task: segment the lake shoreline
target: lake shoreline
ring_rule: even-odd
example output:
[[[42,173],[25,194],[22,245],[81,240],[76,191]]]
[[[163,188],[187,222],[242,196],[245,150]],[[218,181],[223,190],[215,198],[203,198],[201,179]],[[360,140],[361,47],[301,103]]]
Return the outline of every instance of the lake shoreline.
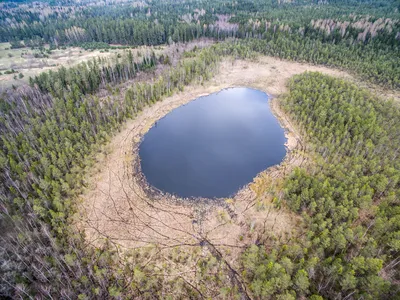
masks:
[[[304,163],[304,157],[300,154],[302,149],[296,129],[279,107],[279,96],[284,94],[288,78],[296,74],[306,71],[320,71],[334,75],[343,76],[341,72],[321,67],[283,61],[269,57],[262,57],[259,62],[223,60],[218,73],[204,85],[195,84],[142,110],[133,120],[129,120],[107,146],[107,154],[98,160],[98,171],[91,177],[87,191],[81,196],[77,222],[86,235],[87,241],[96,246],[102,245],[106,239],[125,249],[132,249],[154,245],[169,247],[176,245],[199,245],[204,237],[216,244],[229,245],[230,259],[234,262],[240,253],[240,249],[254,242],[257,238],[257,230],[252,230],[249,234],[249,228],[257,228],[272,227],[274,235],[290,237],[295,228],[302,228],[296,223],[301,222],[299,217],[288,209],[275,210],[272,203],[273,197],[268,193],[263,192],[261,200],[256,190],[278,186],[284,177],[295,167]],[[272,113],[277,117],[281,126],[285,129],[287,153],[281,164],[271,167],[257,175],[253,181],[243,187],[231,198],[187,200],[153,190],[143,179],[139,166],[138,146],[142,138],[157,121],[174,109],[195,99],[232,87],[248,87],[262,91],[273,97],[269,101]],[[262,199],[262,208],[257,205]],[[266,216],[265,209],[269,211]]]
[[[283,161],[286,155],[288,142],[285,130],[271,109],[270,102],[272,97],[261,90],[248,87],[233,87],[223,89],[212,94],[194,99],[186,104],[174,109],[165,116],[157,121],[142,138],[139,145],[140,167],[149,184],[155,187],[154,191],[160,191],[188,200],[203,198],[213,199],[234,197],[238,190],[249,184],[257,174],[277,165]]]
[[[235,88],[245,88],[242,86],[228,86],[216,92],[202,94],[196,98],[185,101],[180,106],[173,108],[165,115],[154,122],[152,126],[148,128],[146,132],[143,132],[139,140],[132,145],[132,166],[133,180],[137,180],[138,184],[145,193],[148,198],[154,201],[168,201],[177,205],[192,205],[201,204],[223,206],[227,198],[236,198],[241,194],[247,192],[256,179],[262,175],[266,175],[273,174],[274,177],[283,176],[288,172],[287,165],[297,166],[300,165],[298,156],[294,151],[303,149],[301,137],[297,132],[295,128],[281,109],[278,98],[272,96],[264,90],[251,87],[245,87],[260,91],[264,93],[268,96],[268,104],[272,113],[277,120],[280,127],[284,130],[286,154],[280,163],[269,167],[256,174],[251,181],[239,188],[235,193],[228,197],[215,197],[211,198],[205,197],[182,197],[163,191],[152,185],[147,181],[146,177],[141,168],[141,161],[139,153],[139,149],[145,135],[158,121],[174,110],[191,102],[210,95],[219,93],[223,91]]]

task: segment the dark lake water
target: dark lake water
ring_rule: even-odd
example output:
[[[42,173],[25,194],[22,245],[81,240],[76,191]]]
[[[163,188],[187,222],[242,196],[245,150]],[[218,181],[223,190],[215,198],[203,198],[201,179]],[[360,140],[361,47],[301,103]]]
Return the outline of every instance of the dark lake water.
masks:
[[[284,130],[270,110],[268,95],[258,90],[247,88],[231,88],[195,100],[174,110],[156,123],[144,137],[139,149],[142,170],[149,184],[165,192],[182,197],[203,197],[210,198],[228,197],[234,194],[242,187],[250,182],[260,172],[281,162],[286,154]]]

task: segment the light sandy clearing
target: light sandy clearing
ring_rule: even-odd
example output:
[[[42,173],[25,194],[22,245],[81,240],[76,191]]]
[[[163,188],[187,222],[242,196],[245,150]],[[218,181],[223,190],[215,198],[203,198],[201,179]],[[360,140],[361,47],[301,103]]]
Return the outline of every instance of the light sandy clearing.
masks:
[[[0,90],[8,88],[12,86],[19,86],[29,83],[29,78],[51,70],[55,71],[62,66],[68,68],[76,65],[80,63],[89,61],[95,58],[107,58],[114,65],[118,54],[123,57],[127,51],[131,51],[134,57],[137,61],[141,61],[143,57],[149,55],[154,52],[157,57],[164,55],[168,55],[172,64],[175,65],[182,55],[183,52],[192,50],[195,46],[202,48],[213,43],[211,39],[200,39],[187,43],[175,43],[171,45],[149,46],[142,46],[126,49],[120,48],[108,49],[107,51],[99,50],[88,50],[78,47],[68,47],[65,49],[56,49],[51,51],[46,58],[35,57],[35,54],[40,54],[40,50],[28,48],[10,49],[10,43],[0,43],[0,71],[3,75],[0,75]],[[12,69],[19,73],[7,74],[3,73]],[[122,83],[121,86],[131,85],[131,81]],[[161,73],[163,65],[159,63],[158,68]],[[21,73],[25,76],[21,79],[17,76]],[[123,45],[113,45],[117,47]],[[48,44],[45,48],[49,48]]]
[[[307,71],[317,71],[343,78],[351,78],[346,73],[326,68],[284,61],[269,57],[264,57],[255,62],[226,60],[221,65],[219,73],[204,86],[193,86],[146,109],[133,120],[127,122],[123,130],[113,138],[107,149],[108,155],[99,158],[98,168],[99,172],[92,176],[90,186],[81,198],[79,223],[86,233],[88,241],[96,245],[102,244],[105,238],[125,249],[130,249],[152,245],[164,248],[170,248],[176,246],[196,246],[203,241],[209,241],[226,255],[226,260],[234,265],[238,254],[245,246],[256,242],[263,236],[269,236],[273,239],[287,237],[293,234],[293,230],[301,227],[301,219],[285,209],[276,210],[271,203],[272,196],[280,197],[273,188],[282,184],[282,178],[276,174],[288,173],[293,167],[303,162],[300,136],[287,118],[280,111],[277,98],[272,101],[272,108],[287,131],[289,155],[281,165],[259,175],[253,183],[239,191],[234,198],[211,205],[203,202],[198,204],[173,201],[166,196],[156,200],[147,198],[133,166],[138,163],[137,148],[141,138],[157,120],[163,117],[173,109],[201,96],[229,87],[240,86],[256,88],[274,96],[278,96],[286,91],[286,82],[291,76]]]
[[[17,74],[6,74],[0,75],[0,88],[6,88],[12,85],[21,85],[28,82],[29,78],[39,74],[39,73],[51,70],[56,70],[62,66],[69,67],[73,66],[85,61],[88,61],[94,58],[101,57],[105,58],[114,56],[118,53],[122,53],[124,49],[111,49],[107,52],[99,50],[90,51],[79,47],[69,47],[65,49],[58,49],[52,50],[51,54],[47,58],[40,57],[36,57],[33,55],[41,53],[38,49],[33,50],[29,48],[10,49],[9,43],[0,43],[0,70],[3,74],[4,71],[12,69],[24,75],[24,79],[19,79]],[[17,75],[17,80],[13,79],[15,75]]]

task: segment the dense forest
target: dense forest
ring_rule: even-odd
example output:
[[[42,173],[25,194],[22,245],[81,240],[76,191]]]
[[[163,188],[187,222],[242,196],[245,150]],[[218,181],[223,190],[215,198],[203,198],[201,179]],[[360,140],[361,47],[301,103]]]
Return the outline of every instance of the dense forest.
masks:
[[[282,292],[296,296],[315,293],[327,298],[377,299],[383,295],[390,299],[397,293],[381,275],[387,273],[399,279],[399,219],[398,186],[400,178],[398,152],[399,138],[398,131],[400,111],[398,106],[389,101],[385,102],[374,98],[371,94],[347,82],[317,73],[307,73],[293,78],[289,85],[290,91],[283,101],[284,108],[299,125],[309,141],[307,150],[316,154],[316,163],[311,169],[296,169],[285,182],[284,192],[287,203],[291,209],[301,214],[307,223],[308,230],[304,239],[280,247],[267,254],[262,247],[253,246],[244,255],[243,265],[255,295],[267,298]]]
[[[303,235],[284,243],[263,240],[244,249],[240,256],[240,273],[245,289],[227,279],[228,266],[216,260],[215,255],[199,259],[199,284],[194,286],[182,277],[165,279],[154,275],[158,264],[149,261],[148,254],[138,252],[122,262],[115,248],[108,244],[96,249],[87,244],[83,233],[72,226],[77,197],[87,186],[86,174],[95,163],[95,157],[128,119],[134,118],[146,107],[194,83],[204,84],[217,72],[220,61],[227,57],[235,59],[251,59],[259,55],[268,55],[290,60],[334,67],[349,71],[362,80],[390,89],[400,89],[400,18],[398,1],[341,0],[329,1],[193,1],[114,2],[87,1],[9,2],[0,4],[0,42],[11,42],[11,47],[78,46],[89,48],[106,48],[113,44],[135,46],[183,43],[202,38],[210,38],[214,45],[180,54],[179,60],[152,52],[139,56],[129,50],[112,60],[96,58],[73,67],[44,72],[30,79],[29,85],[7,90],[0,97],[0,228],[1,232],[0,261],[0,298],[81,299],[163,298],[294,299],[395,299],[399,297],[400,263],[400,157],[400,109],[397,103],[383,99],[346,81],[317,73],[307,73],[296,76],[288,83],[289,92],[280,98],[281,108],[299,128],[307,144],[306,150],[313,162],[296,169],[285,179],[282,194],[284,206],[301,216],[307,229]],[[219,294],[207,294],[207,286],[219,287]]]
[[[66,45],[80,45],[91,49],[108,48],[110,43],[134,46],[145,45],[157,45],[176,42],[186,42],[203,37],[223,40],[230,38],[260,40],[258,48],[268,55],[278,56],[283,58],[328,65],[352,70],[364,78],[390,87],[399,88],[399,73],[400,21],[398,17],[398,9],[395,2],[379,1],[363,6],[351,1],[337,1],[314,5],[268,1],[231,3],[222,1],[179,3],[171,3],[160,1],[151,5],[123,4],[112,6],[72,6],[68,2],[55,5],[33,2],[29,11],[8,4],[0,13],[0,41],[10,41],[12,47],[39,47],[45,44],[55,47]]]

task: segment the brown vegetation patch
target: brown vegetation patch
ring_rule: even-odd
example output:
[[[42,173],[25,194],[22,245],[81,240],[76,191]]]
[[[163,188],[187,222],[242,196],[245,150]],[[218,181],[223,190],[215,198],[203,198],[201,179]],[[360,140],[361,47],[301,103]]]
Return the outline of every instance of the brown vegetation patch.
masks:
[[[198,251],[205,251],[199,246],[206,246],[212,252],[208,244],[224,255],[224,261],[234,266],[239,254],[247,245],[261,242],[265,245],[276,240],[285,240],[301,229],[301,219],[286,208],[282,202],[281,186],[283,182],[283,176],[289,173],[294,166],[299,166],[304,162],[304,158],[301,138],[295,127],[279,108],[279,99],[272,99],[271,106],[274,112],[286,129],[288,154],[283,163],[258,175],[252,183],[242,189],[231,199],[205,203],[186,202],[167,195],[163,196],[158,195],[156,201],[150,197],[138,175],[135,171],[135,165],[138,161],[137,148],[142,137],[154,123],[172,110],[200,96],[215,92],[228,87],[243,86],[256,88],[274,96],[278,96],[285,92],[287,80],[294,75],[307,71],[317,71],[341,77],[350,77],[345,73],[326,68],[284,61],[268,57],[264,57],[255,62],[226,60],[222,63],[218,74],[205,86],[192,86],[147,108],[133,120],[127,122],[122,130],[115,136],[107,147],[106,153],[99,157],[98,172],[92,176],[87,192],[81,196],[79,225],[85,231],[88,241],[96,246],[108,240],[119,248],[134,249],[145,247],[155,247],[160,250],[181,248],[185,251],[194,247]]]

